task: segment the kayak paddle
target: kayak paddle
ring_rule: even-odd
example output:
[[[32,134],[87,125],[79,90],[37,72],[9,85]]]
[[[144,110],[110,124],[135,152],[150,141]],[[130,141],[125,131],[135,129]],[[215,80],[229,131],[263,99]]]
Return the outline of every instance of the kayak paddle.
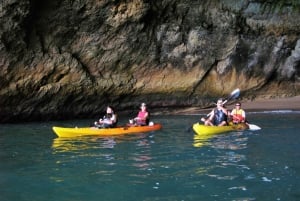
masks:
[[[240,89],[238,88],[234,90],[230,93],[230,94],[226,100],[224,100],[222,104],[223,104],[223,105],[229,101],[229,100],[238,98],[240,94]],[[211,115],[211,113],[210,113],[206,115],[207,117]],[[204,121],[202,118],[201,121]],[[215,102],[214,104],[216,104]]]
[[[258,126],[253,124],[248,124],[249,128],[249,130],[254,131],[262,129]]]
[[[233,91],[231,93],[227,99],[223,101],[223,105],[229,101],[229,100],[238,98],[240,94],[240,89],[238,88]]]
[[[240,94],[240,90],[238,88],[233,91],[232,92],[230,95],[223,103],[224,104],[228,101],[232,99],[234,99],[238,98]],[[248,124],[249,128],[249,130],[256,131],[256,130],[260,130],[261,128],[259,126],[252,124]]]

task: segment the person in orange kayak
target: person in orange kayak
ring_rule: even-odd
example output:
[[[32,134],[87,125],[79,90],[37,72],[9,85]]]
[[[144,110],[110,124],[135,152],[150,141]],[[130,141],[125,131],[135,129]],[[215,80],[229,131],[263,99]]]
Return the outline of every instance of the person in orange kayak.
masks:
[[[147,107],[145,103],[142,103],[140,107],[140,111],[139,111],[137,116],[132,120],[130,120],[130,124],[132,124],[144,126],[149,124],[149,112],[147,111]]]
[[[224,107],[223,103],[223,99],[219,99],[217,102],[217,107],[212,110],[208,115],[209,117],[207,119],[201,118],[202,122],[203,120],[205,125],[214,126],[222,126],[227,125],[227,116],[228,112],[226,108]]]
[[[99,121],[94,122],[95,127],[100,128],[112,128],[116,127],[117,123],[117,114],[115,114],[113,108],[111,106],[107,106],[106,111],[106,113],[103,118],[100,118]]]
[[[238,102],[235,104],[235,108],[231,111],[230,115],[232,118],[232,122],[235,124],[239,123],[243,123],[246,122],[246,114],[244,110],[242,109],[241,108],[241,104],[242,103]]]

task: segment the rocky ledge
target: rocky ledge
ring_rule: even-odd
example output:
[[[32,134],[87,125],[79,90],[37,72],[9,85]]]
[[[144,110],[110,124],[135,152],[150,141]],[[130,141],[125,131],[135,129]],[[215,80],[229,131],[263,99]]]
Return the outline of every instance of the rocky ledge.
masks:
[[[0,122],[73,118],[78,117],[91,117],[100,114],[108,104],[115,106],[119,111],[135,109],[141,101],[146,102],[153,108],[188,107],[205,107],[218,97],[225,97],[234,89],[239,87],[242,91],[241,98],[246,99],[288,97],[299,95],[300,55],[300,2],[295,0],[275,0],[271,1],[251,0],[212,0],[208,1],[192,0],[163,0],[159,1],[139,0],[126,1],[122,0],[25,0],[21,1],[11,0],[2,0],[0,10]]]

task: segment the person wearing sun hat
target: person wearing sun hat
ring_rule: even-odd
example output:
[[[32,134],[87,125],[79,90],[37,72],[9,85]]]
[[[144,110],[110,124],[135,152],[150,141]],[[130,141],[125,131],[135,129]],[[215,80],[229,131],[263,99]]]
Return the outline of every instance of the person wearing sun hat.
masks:
[[[130,122],[131,124],[134,123],[134,124],[144,126],[144,125],[148,125],[149,121],[149,112],[147,111],[147,107],[145,103],[142,103],[140,107],[140,111],[139,111],[137,116],[133,119],[133,121],[132,123],[132,119]]]
[[[232,118],[232,122],[236,124],[239,123],[245,122],[246,120],[246,114],[244,110],[242,109],[241,108],[241,104],[242,103],[238,102],[235,104],[235,108],[232,111],[230,115]]]

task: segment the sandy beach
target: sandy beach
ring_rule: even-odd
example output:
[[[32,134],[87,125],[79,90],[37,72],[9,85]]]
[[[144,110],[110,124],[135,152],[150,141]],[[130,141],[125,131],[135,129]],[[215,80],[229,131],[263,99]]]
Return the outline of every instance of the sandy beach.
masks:
[[[251,110],[281,110],[285,109],[294,110],[300,110],[300,96],[296,96],[294,97],[285,98],[267,99],[260,99],[253,101],[244,101],[246,102],[240,101],[242,102],[242,106],[244,109]]]
[[[293,110],[297,111],[298,109],[300,112],[300,96],[297,96],[293,97],[284,98],[264,99],[258,99],[253,101],[247,100],[241,100],[242,108],[247,111],[258,111],[265,110],[263,111],[272,110]],[[202,109],[195,107],[191,107],[189,108],[181,109],[170,111],[169,114],[196,114],[210,111],[212,109]],[[234,106],[234,102],[226,105],[228,109],[232,109]]]

